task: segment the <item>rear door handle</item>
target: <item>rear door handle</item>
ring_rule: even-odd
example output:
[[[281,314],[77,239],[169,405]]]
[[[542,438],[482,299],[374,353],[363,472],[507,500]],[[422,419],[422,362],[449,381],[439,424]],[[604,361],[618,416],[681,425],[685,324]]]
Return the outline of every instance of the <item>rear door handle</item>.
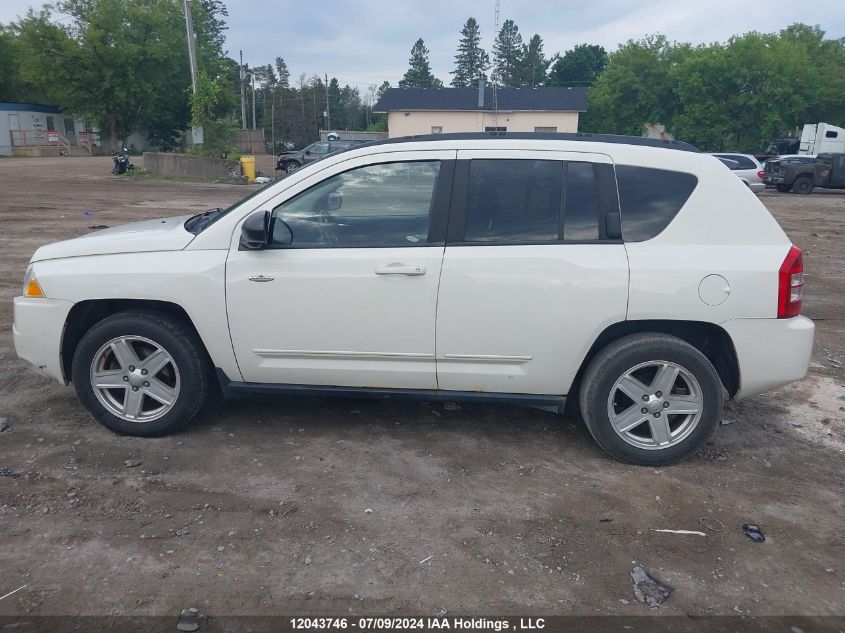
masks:
[[[426,267],[422,265],[407,265],[396,263],[385,266],[375,268],[375,273],[378,275],[395,275],[418,276],[426,274]]]

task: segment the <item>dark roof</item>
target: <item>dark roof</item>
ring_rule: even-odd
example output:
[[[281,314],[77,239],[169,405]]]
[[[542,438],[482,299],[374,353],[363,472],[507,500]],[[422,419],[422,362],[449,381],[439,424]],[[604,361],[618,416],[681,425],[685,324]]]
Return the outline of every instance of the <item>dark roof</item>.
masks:
[[[644,146],[692,152],[701,151],[691,144],[681,141],[619,135],[583,133],[541,133],[519,132],[467,132],[465,133],[447,133],[398,137],[355,145],[346,151],[379,145],[395,144],[426,141],[495,140],[499,139],[576,141]]]
[[[0,111],[40,112],[43,113],[59,113],[60,111],[59,107],[50,105],[25,103],[0,102]]]
[[[492,111],[494,107],[493,88],[489,86],[484,89],[484,106],[479,108],[479,89],[474,87],[460,88],[388,88],[372,109],[382,113],[395,110],[483,110]],[[521,88],[499,87],[496,91],[497,108],[501,111],[586,111],[587,105],[586,87],[553,87]]]

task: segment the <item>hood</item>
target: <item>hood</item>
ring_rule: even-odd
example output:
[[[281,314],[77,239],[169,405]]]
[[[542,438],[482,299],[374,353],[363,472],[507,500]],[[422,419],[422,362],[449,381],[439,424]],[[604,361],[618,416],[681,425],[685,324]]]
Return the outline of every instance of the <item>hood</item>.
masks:
[[[294,155],[298,155],[302,153],[302,151],[300,150],[288,150],[278,153],[278,156]]]
[[[183,225],[189,215],[138,222],[101,230],[73,239],[48,244],[38,248],[30,261],[36,261],[80,256],[182,250],[194,239],[195,235],[187,231]]]

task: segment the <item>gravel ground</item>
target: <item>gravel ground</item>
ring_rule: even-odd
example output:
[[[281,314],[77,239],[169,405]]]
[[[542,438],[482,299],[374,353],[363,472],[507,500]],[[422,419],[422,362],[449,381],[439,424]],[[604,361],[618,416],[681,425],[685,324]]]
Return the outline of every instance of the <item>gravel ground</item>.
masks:
[[[760,196],[804,253],[809,282],[804,312],[818,323],[811,373],[800,383],[729,406],[726,419],[702,454],[679,466],[656,470],[619,464],[602,455],[578,421],[522,407],[467,405],[453,412],[433,403],[306,399],[212,403],[187,430],[173,437],[146,440],[116,436],[93,422],[77,402],[72,390],[38,377],[16,359],[11,341],[12,297],[18,293],[29,256],[38,245],[86,233],[92,228],[225,205],[247,193],[246,187],[110,177],[111,159],[0,159],[0,414],[9,428],[0,434],[0,596],[23,585],[27,587],[0,601],[0,615],[175,615],[190,605],[210,614],[439,614],[649,614],[655,611],[635,599],[629,572],[636,563],[675,590],[658,612],[677,615],[845,615],[845,474],[845,391],[841,363],[845,358],[844,192],[821,192],[808,196],[768,193]],[[766,543],[754,543],[742,534],[743,523],[757,523],[766,534]],[[657,529],[699,530],[707,536],[662,533]]]

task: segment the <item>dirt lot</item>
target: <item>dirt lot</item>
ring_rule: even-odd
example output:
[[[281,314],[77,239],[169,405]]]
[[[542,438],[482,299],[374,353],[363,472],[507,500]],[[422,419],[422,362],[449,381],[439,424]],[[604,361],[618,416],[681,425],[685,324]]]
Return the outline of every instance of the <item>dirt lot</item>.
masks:
[[[92,228],[225,205],[247,193],[246,187],[114,178],[107,159],[0,159],[0,414],[11,427],[0,434],[0,467],[21,475],[0,477],[0,596],[25,584],[25,588],[0,602],[0,615],[29,614],[172,615],[191,605],[211,614],[372,613],[460,614],[648,614],[652,610],[634,600],[629,573],[635,560],[675,589],[660,614],[845,615],[845,391],[841,362],[845,357],[845,193],[761,194],[765,203],[804,252],[809,284],[804,313],[816,320],[818,334],[810,375],[798,384],[730,406],[726,418],[704,453],[680,466],[656,470],[622,465],[603,456],[578,422],[549,413],[514,407],[469,405],[452,412],[430,403],[295,399],[266,403],[216,402],[179,436],[148,440],[118,437],[91,421],[71,390],[34,375],[16,358],[11,341],[12,297],[18,293],[28,259],[37,245],[86,233]],[[768,540],[753,544],[740,530],[747,521],[761,525]],[[705,537],[654,532],[661,528],[703,530]]]

